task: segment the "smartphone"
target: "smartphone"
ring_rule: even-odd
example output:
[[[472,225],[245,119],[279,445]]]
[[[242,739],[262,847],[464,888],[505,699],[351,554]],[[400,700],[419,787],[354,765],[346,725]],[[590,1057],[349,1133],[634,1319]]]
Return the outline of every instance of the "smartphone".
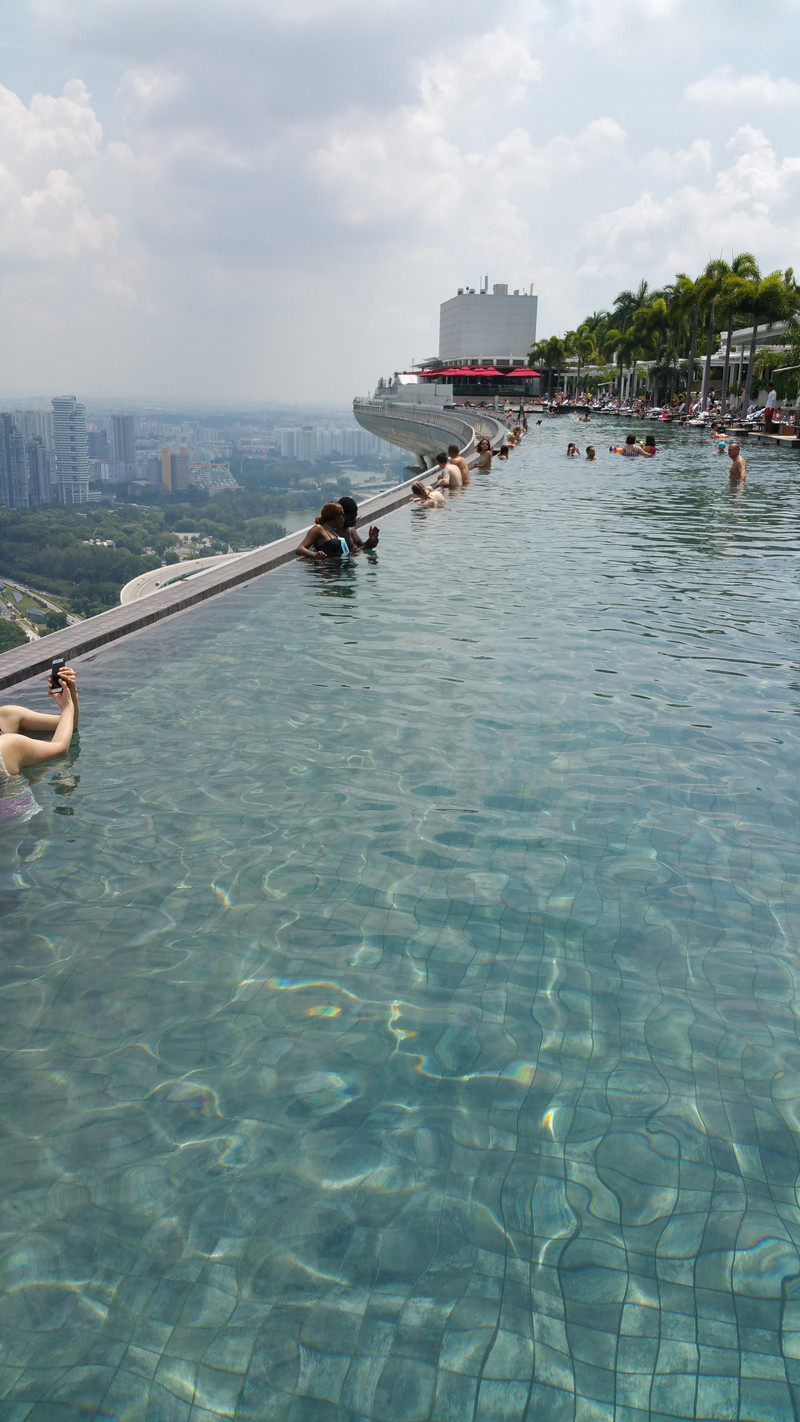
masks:
[[[57,690],[61,687],[61,682],[59,674],[60,670],[66,665],[66,659],[62,656],[53,659],[51,663],[49,682],[50,689]]]

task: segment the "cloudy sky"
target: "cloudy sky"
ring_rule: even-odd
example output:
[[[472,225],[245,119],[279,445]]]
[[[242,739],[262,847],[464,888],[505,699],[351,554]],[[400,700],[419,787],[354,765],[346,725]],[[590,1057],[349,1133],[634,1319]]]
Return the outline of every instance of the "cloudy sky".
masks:
[[[513,0],[305,0],[3,0],[0,67],[0,392],[339,403],[370,389],[376,377],[436,351],[439,303],[482,275],[539,292],[539,335],[562,331],[643,277],[657,284],[682,269],[696,274],[710,257],[751,248],[766,271],[800,261],[800,0],[777,0],[760,10],[746,0]]]

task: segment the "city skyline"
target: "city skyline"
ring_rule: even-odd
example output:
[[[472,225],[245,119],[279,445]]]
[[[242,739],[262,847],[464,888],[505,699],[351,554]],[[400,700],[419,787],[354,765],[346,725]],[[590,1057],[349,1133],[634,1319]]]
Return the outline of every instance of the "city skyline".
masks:
[[[7,163],[0,181],[0,317],[6,337],[0,371],[3,402],[49,388],[131,400],[163,391],[166,397],[339,403],[371,389],[377,376],[436,353],[438,308],[460,285],[477,287],[483,275],[537,293],[540,336],[562,330],[645,275],[652,283],[699,271],[711,257],[753,248],[766,270],[795,262],[800,239],[800,86],[788,71],[799,0],[775,0],[769,26],[758,26],[742,0],[693,6],[686,0],[571,0],[557,8],[541,0],[509,0],[498,19],[475,0],[373,5],[360,0],[300,0],[289,12],[274,0],[240,0],[202,10],[179,0],[7,0],[0,64],[0,131]]]

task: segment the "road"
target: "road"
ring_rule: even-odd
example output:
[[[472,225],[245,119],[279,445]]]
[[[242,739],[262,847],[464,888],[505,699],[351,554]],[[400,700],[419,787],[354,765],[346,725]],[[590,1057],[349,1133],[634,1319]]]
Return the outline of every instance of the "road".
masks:
[[[0,582],[5,586],[12,587],[37,599],[45,606],[52,610],[60,612],[64,610],[55,603],[45,594],[39,590],[15,580],[0,573]],[[68,625],[80,622],[82,619],[70,613],[66,613]]]

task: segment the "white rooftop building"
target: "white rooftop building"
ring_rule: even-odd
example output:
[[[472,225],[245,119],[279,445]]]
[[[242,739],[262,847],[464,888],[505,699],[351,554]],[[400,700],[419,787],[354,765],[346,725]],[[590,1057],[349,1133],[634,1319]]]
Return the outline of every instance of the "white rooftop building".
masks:
[[[495,284],[490,293],[487,276],[479,291],[461,287],[456,296],[440,305],[439,360],[459,364],[474,363],[522,365],[527,363],[529,351],[536,338],[538,297],[534,295],[532,285],[528,293],[518,289],[509,294],[508,284]]]

